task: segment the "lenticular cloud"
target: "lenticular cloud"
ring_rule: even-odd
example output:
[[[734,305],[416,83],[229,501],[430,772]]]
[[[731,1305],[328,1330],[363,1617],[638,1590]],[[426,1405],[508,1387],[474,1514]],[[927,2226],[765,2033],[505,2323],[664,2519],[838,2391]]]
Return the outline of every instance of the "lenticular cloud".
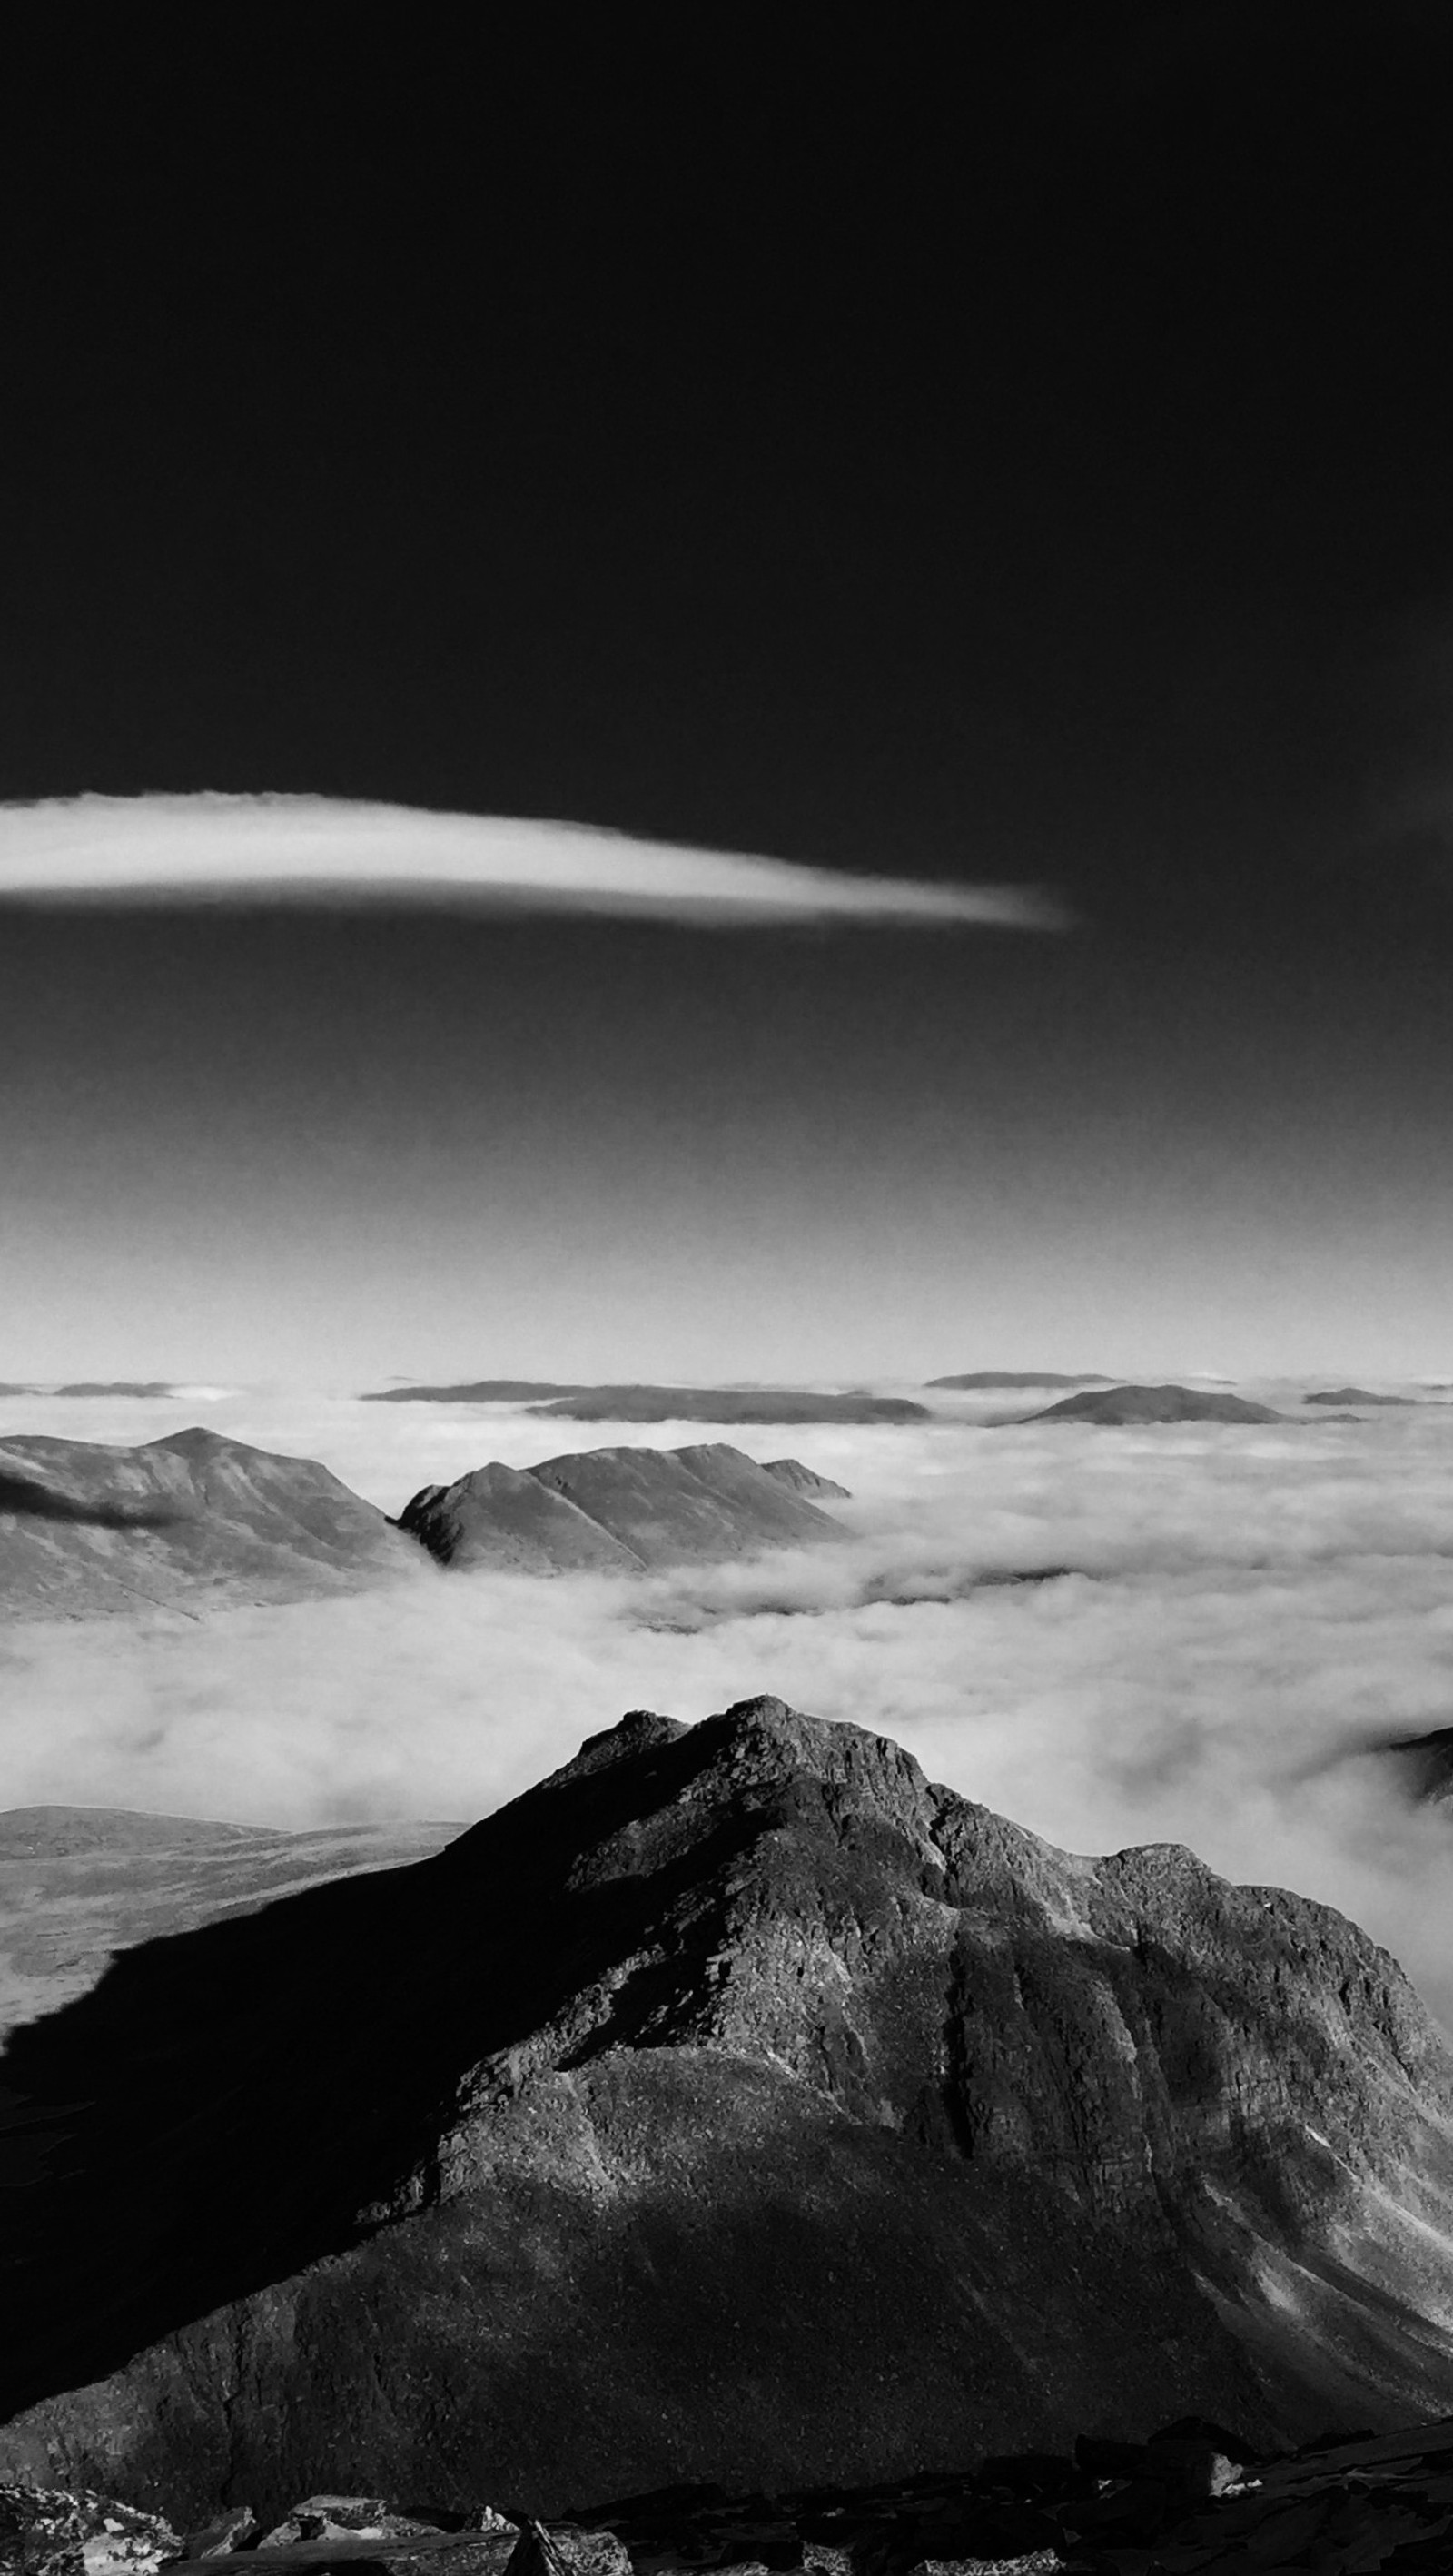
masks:
[[[934,883],[850,874],[772,859],[637,840],[623,833],[569,824],[464,815],[308,796],[195,794],[61,799],[0,808],[0,901],[192,902],[200,899],[360,901],[378,897],[466,908],[555,909],[721,923],[864,921],[988,925],[1043,930],[1064,926],[1056,905],[1031,888]]]

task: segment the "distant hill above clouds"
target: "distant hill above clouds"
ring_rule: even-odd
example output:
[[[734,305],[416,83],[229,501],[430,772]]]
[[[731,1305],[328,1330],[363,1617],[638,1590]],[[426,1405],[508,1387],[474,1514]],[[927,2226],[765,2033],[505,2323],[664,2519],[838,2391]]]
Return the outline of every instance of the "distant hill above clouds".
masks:
[[[979,1371],[936,1378],[926,1383],[932,1389],[963,1391],[1027,1389],[1042,1386],[1076,1387],[1111,1383],[1099,1372],[1016,1371]]]
[[[1,2070],[0,2139],[29,2187],[1,2192],[0,2474],[164,2500],[193,2523],[241,2495],[266,2518],[301,2494],[368,2476],[370,2491],[545,2509],[699,2479],[765,2492],[897,2476],[990,2451],[1063,2450],[1081,2429],[1135,2436],[1187,2412],[1239,2427],[1264,2448],[1445,2411],[1453,2349],[1453,2060],[1395,1963],[1337,1913],[1272,1888],[1231,1886],[1179,1847],[1074,1856],[930,1781],[898,1744],[758,1698],[694,1727],[636,1711],[534,1789],[414,1867],[368,1874],[129,1951],[90,1995],[16,2034]]]
[[[144,1608],[294,1600],[420,1570],[417,1551],[382,1514],[316,1461],[270,1453],[196,1426],[135,1448],[28,1435],[0,1439],[0,1616],[15,1618],[86,1616]]]
[[[523,1402],[540,1415],[584,1421],[662,1422],[679,1420],[718,1424],[849,1424],[898,1423],[929,1419],[929,1409],[907,1398],[876,1397],[860,1390],[839,1394],[772,1388],[707,1388],[640,1384],[561,1387],[538,1382],[499,1379],[451,1386],[393,1388],[364,1396],[366,1402]]]
[[[359,1400],[371,1403],[477,1403],[520,1402],[581,1394],[589,1390],[563,1383],[501,1378],[448,1385],[428,1386],[406,1384],[364,1394]]]
[[[1273,1409],[1229,1394],[1171,1384],[1158,1386],[1117,1385],[1068,1397],[1025,1419],[1040,1421],[1065,1420],[1113,1426],[1188,1423],[1192,1422],[1273,1423],[1287,1418]]]
[[[775,1546],[811,1544],[843,1535],[842,1526],[806,1497],[819,1489],[843,1493],[792,1459],[761,1466],[727,1443],[712,1443],[665,1451],[623,1446],[561,1456],[520,1471],[493,1461],[449,1485],[422,1488],[399,1515],[399,1524],[451,1569],[495,1568],[540,1574],[593,1569],[635,1573],[663,1565],[752,1554]]]
[[[1417,1405],[1418,1398],[1405,1395],[1372,1392],[1353,1386],[1310,1393],[1303,1397],[1303,1402],[1310,1405],[1405,1406]]]

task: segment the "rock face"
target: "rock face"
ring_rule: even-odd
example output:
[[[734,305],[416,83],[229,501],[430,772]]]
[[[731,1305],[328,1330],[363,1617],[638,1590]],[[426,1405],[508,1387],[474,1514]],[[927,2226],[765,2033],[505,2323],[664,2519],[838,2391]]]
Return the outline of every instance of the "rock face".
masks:
[[[1166,1424],[1195,1422],[1270,1423],[1285,1419],[1273,1409],[1231,1395],[1170,1385],[1155,1386],[1121,1385],[1101,1390],[1090,1390],[1059,1401],[1027,1419],[1041,1421],[1064,1420],[1109,1425]]]
[[[379,1512],[317,1462],[269,1453],[195,1427],[133,1449],[26,1435],[0,1440],[0,1615],[23,1618],[72,1617],[158,1606],[288,1600],[419,1572],[417,1554]]]
[[[0,2198],[5,2317],[0,2476],[95,2487],[199,2521],[241,2496],[266,2518],[322,2486],[546,2509],[691,2478],[771,2491],[959,2467],[982,2450],[1063,2449],[1075,2431],[1139,2437],[1177,2412],[1214,2417],[1262,2444],[1438,2411],[1453,2371],[1453,2063],[1395,1964],[1336,1913],[1273,1890],[1233,1888],[1175,1847],[1078,1859],[940,1788],[892,1743],[758,1699],[692,1728],[638,1713],[430,1861],[322,1888],[124,1955],[93,1994],[14,2036],[0,2078],[39,2179]]]
[[[359,1824],[300,1833],[115,1810],[43,1806],[0,1812],[0,2043],[13,2025],[57,2010],[94,1986],[117,1950],[270,1903],[281,1896],[324,1881],[428,1857],[465,1829],[458,1823]]]
[[[462,1568],[502,1568],[539,1574],[582,1569],[634,1572],[694,1560],[718,1560],[779,1546],[812,1544],[843,1535],[842,1526],[804,1497],[819,1488],[840,1493],[791,1459],[763,1468],[729,1444],[702,1444],[665,1452],[626,1446],[557,1457],[522,1472],[493,1462],[445,1488],[428,1486],[410,1500],[398,1522],[445,1565]]]

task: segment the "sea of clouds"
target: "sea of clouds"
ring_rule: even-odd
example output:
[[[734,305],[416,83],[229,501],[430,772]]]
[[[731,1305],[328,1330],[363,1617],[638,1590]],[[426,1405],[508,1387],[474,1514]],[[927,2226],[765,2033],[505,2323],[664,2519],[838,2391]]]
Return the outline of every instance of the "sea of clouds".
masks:
[[[258,1444],[316,1456],[386,1509],[493,1456],[520,1466],[571,1448],[728,1438],[760,1459],[793,1453],[854,1490],[841,1546],[634,1580],[437,1574],[388,1591],[190,1619],[0,1627],[0,1807],[51,1801],[122,1806],[300,1827],[369,1817],[477,1817],[524,1788],[629,1708],[649,1706],[694,1720],[759,1691],[895,1736],[940,1780],[1078,1851],[1182,1840],[1230,1877],[1291,1886],[1347,1911],[1400,1957],[1435,2008],[1453,2025],[1453,1814],[1417,1808],[1377,1742],[1453,1722],[1453,1405],[1436,1401],[1354,1422],[1118,1429],[999,1421],[1021,1398],[957,1402],[926,1424],[874,1429],[571,1425],[504,1407],[365,1404],[349,1398],[202,1390],[163,1400],[5,1398],[0,1429],[134,1442],[200,1419]]]

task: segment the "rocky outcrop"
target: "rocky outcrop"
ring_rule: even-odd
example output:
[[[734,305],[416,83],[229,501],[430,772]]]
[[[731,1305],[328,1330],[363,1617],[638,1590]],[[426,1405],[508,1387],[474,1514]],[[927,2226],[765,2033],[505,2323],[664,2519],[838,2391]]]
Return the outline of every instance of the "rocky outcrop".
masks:
[[[1437,2411],[1453,2381],[1453,2064],[1395,1963],[1337,1914],[1276,1890],[1232,1887],[1175,1847],[1077,1858],[931,1783],[899,1746],[759,1699],[693,1727],[638,1713],[432,1860],[308,1893],[125,1955],[90,1996],[16,2035],[0,2071],[37,2180],[0,2198],[6,2320],[0,2473],[94,2486],[198,2520],[239,2494],[268,2516],[327,2484],[463,2504],[481,2495],[544,2511],[692,2479],[763,2491],[921,2476],[990,2453],[1135,2437],[1179,2412],[1233,2425],[1260,2448]]]
[[[1034,1421],[1077,1421],[1105,1425],[1137,1425],[1203,1422],[1248,1424],[1277,1422],[1286,1418],[1271,1408],[1222,1392],[1173,1385],[1122,1385],[1086,1391],[1061,1400],[1026,1419]]]
[[[0,1615],[16,1618],[76,1617],[174,1604],[192,1608],[246,1601],[283,1601],[419,1573],[417,1555],[381,1513],[315,1461],[266,1452],[201,1428],[192,1428],[134,1448],[19,1435],[0,1440]]]
[[[552,1458],[522,1472],[493,1462],[446,1487],[428,1486],[410,1500],[398,1522],[446,1566],[546,1573],[594,1569],[628,1573],[695,1560],[715,1561],[779,1546],[815,1544],[844,1535],[841,1526],[804,1497],[808,1491],[842,1492],[791,1459],[764,1468],[728,1444],[714,1443],[663,1451],[632,1447],[610,1448]]]
[[[935,2576],[946,2567],[991,2576],[1237,2576],[1282,2567],[1318,2576],[1362,2576],[1381,2568],[1406,2576],[1445,2576],[1453,2546],[1453,2421],[1412,2424],[1385,2438],[1326,2442],[1263,2460],[1239,2434],[1196,2416],[1167,2423],[1136,2444],[1077,2437],[1072,2452],[989,2456],[971,2468],[862,2487],[746,2495],[699,2483],[590,2506],[552,2523],[492,2508],[399,2510],[380,2498],[319,2493],[295,2505],[266,2533],[248,2507],[234,2507],[180,2544],[164,2522],[97,2495],[0,2486],[0,2565],[33,2576],[157,2576],[162,2567],[210,2566],[216,2576],[300,2576],[319,2567],[353,2565],[380,2576],[584,2576],[695,2576],[703,2568],[755,2576],[802,2569],[810,2576]]]

